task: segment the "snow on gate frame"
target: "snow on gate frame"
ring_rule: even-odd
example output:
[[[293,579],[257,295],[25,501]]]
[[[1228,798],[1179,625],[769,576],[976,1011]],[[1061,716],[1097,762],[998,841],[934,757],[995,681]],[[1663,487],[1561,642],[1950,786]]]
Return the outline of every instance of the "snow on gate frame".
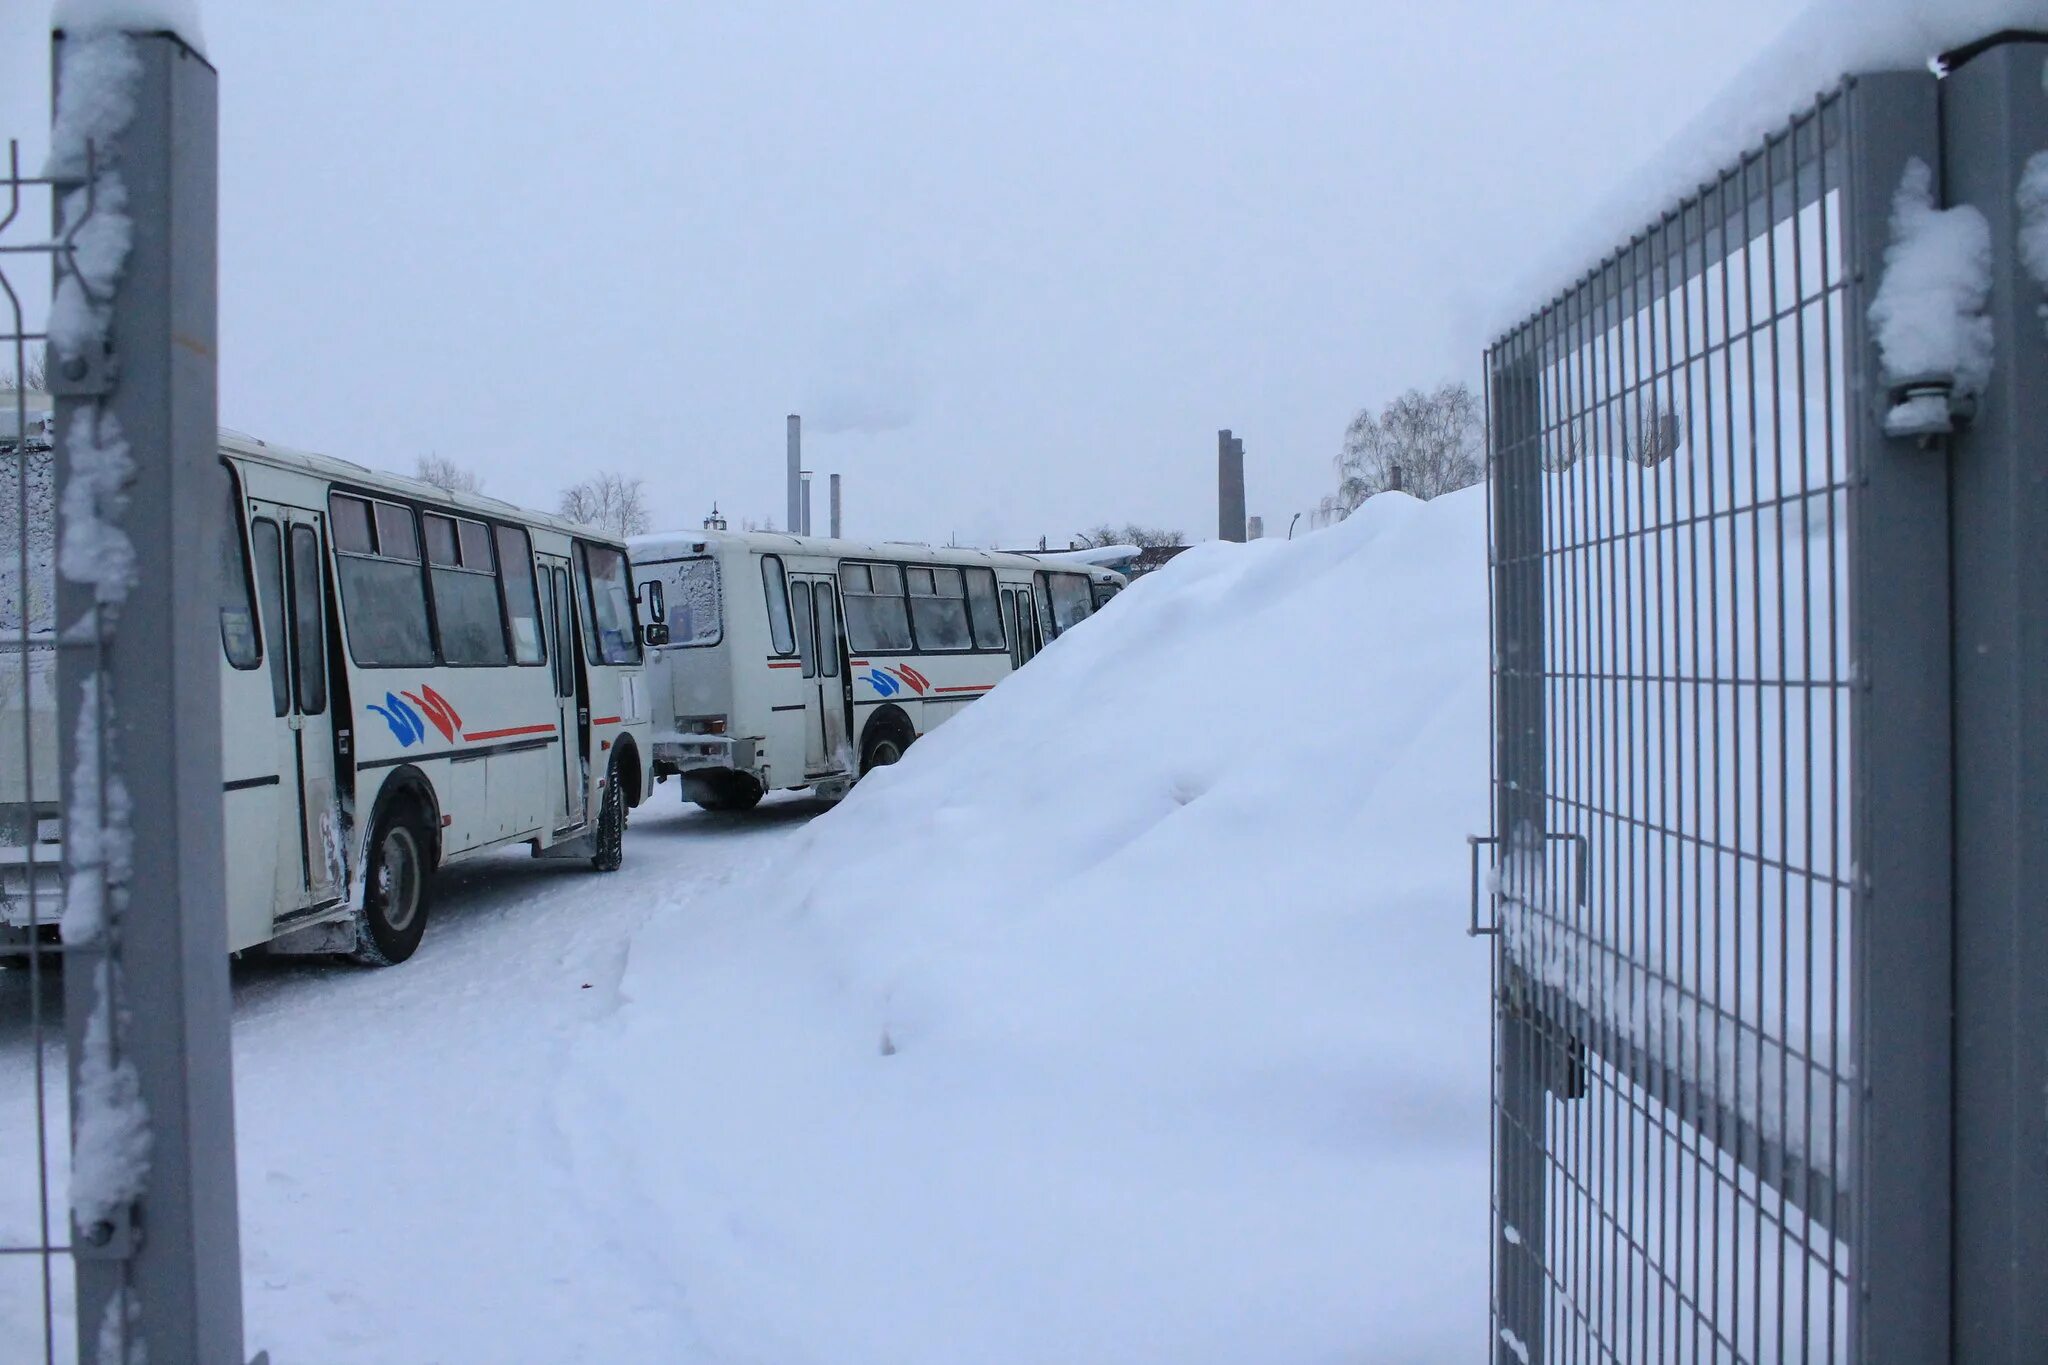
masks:
[[[1,260],[49,261],[56,290],[46,333],[29,329],[12,279],[0,336],[18,378],[26,379],[33,343],[45,341],[54,419],[32,424],[20,389],[10,405],[16,611],[8,626],[7,725],[26,766],[57,751],[63,787],[63,895],[36,872],[46,821],[32,816],[27,786],[6,824],[7,895],[28,897],[38,926],[0,946],[10,973],[26,976],[35,1086],[34,1227],[0,1229],[0,1259],[37,1268],[36,1360],[71,1359],[61,1320],[75,1319],[77,1360],[243,1360],[221,835],[216,547],[222,513],[216,446],[217,89],[214,68],[180,36],[82,23],[53,39],[55,114],[47,172],[25,176],[12,146],[0,232],[25,230],[41,193],[51,198],[51,237],[9,244]],[[30,609],[30,425],[52,429],[56,512],[55,601],[40,624]],[[68,1064],[69,1176],[57,1160],[65,1132],[43,1065],[52,989],[61,980]],[[39,737],[32,722],[52,683],[32,659],[54,654],[56,731]]]
[[[2048,423],[2048,400],[2018,378],[2048,372],[2039,282],[2026,280],[2012,245],[2031,229],[2048,241],[2048,193],[2013,195],[2031,153],[2048,168],[2047,34],[2004,34],[1952,56],[1946,70],[1853,75],[1680,202],[1489,349],[1490,555],[1494,617],[1494,830],[1474,843],[1473,932],[1494,939],[1492,1359],[1516,1365],[1552,1360],[2019,1360],[2048,1348],[2048,1237],[2029,1213],[2048,1199],[2043,993],[2048,934],[2025,892],[2048,872],[2047,642],[2032,603],[2048,601],[2048,492],[2023,458]],[[1478,848],[1495,854],[1482,924]]]

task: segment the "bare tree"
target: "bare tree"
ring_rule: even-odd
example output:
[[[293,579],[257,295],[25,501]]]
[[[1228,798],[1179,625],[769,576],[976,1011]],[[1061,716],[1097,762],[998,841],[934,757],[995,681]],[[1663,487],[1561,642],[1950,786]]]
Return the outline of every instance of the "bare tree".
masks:
[[[1544,467],[1555,472],[1569,468],[1589,453],[1611,453],[1638,466],[1651,467],[1669,460],[1682,447],[1688,421],[1683,410],[1653,392],[1635,399],[1631,408],[1626,401],[1577,418],[1555,433],[1546,444]]]
[[[1120,528],[1106,522],[1079,534],[1075,548],[1088,548],[1113,545],[1134,545],[1142,548],[1179,546],[1187,544],[1185,533],[1179,530],[1143,526],[1135,523],[1128,523]]]
[[[47,378],[43,353],[40,348],[30,348],[27,353],[22,373],[19,378],[11,368],[0,372],[0,392],[14,392],[20,390],[32,392],[47,392]]]
[[[1383,411],[1361,410],[1348,425],[1338,465],[1340,480],[1338,499],[1348,512],[1373,495],[1396,488],[1426,500],[1477,483],[1483,475],[1483,422],[1479,400],[1468,383],[1446,383],[1429,393],[1413,388],[1388,403]]]
[[[481,492],[482,485],[480,477],[474,471],[447,458],[430,453],[419,457],[416,462],[415,477],[448,493],[475,494]]]
[[[564,489],[557,504],[562,517],[624,537],[642,533],[651,528],[651,515],[647,508],[642,478],[603,470],[590,479]]]

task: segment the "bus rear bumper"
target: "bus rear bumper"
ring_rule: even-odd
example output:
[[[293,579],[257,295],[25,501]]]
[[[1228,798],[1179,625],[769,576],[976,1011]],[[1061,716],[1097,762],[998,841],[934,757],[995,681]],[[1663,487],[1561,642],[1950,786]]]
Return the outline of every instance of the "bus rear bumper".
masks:
[[[60,849],[49,845],[38,845],[33,862],[26,859],[21,848],[0,850],[0,923],[10,928],[25,929],[34,924],[45,927],[57,925],[63,911],[63,887]]]
[[[653,740],[654,765],[657,775],[687,775],[693,772],[718,771],[751,771],[755,764],[755,744],[751,738],[720,735],[669,735]]]

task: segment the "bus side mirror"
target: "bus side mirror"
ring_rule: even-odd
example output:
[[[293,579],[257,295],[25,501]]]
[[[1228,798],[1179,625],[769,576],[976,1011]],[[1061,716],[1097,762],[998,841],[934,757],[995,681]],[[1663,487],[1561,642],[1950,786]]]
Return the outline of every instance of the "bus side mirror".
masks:
[[[671,636],[666,622],[665,597],[663,586],[659,580],[650,579],[640,583],[635,590],[635,601],[643,610],[648,623],[642,629],[643,644],[652,647],[667,645]]]

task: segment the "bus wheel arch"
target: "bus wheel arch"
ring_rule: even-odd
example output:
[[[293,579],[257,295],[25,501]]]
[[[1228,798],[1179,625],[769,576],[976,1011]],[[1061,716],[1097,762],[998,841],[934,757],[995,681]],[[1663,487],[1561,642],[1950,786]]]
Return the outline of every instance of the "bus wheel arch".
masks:
[[[887,704],[876,708],[863,725],[859,750],[859,774],[864,775],[874,767],[892,764],[900,759],[917,737],[917,731],[907,714],[897,705]]]
[[[644,775],[644,767],[635,742],[630,736],[621,736],[613,745],[613,770],[622,784],[625,804],[628,808],[636,808],[646,800],[649,794]]]
[[[419,769],[408,764],[393,768],[379,789],[372,805],[368,830],[373,836],[379,823],[396,803],[411,803],[428,832],[429,845],[424,851],[428,871],[435,871],[440,865],[442,816],[432,784]],[[368,839],[364,843],[364,857],[368,856]]]
[[[352,955],[357,961],[376,966],[390,966],[410,958],[422,938],[429,918],[431,879],[439,861],[439,817],[431,786],[416,769],[396,771],[380,789],[363,849],[363,897],[356,915],[356,945]]]

